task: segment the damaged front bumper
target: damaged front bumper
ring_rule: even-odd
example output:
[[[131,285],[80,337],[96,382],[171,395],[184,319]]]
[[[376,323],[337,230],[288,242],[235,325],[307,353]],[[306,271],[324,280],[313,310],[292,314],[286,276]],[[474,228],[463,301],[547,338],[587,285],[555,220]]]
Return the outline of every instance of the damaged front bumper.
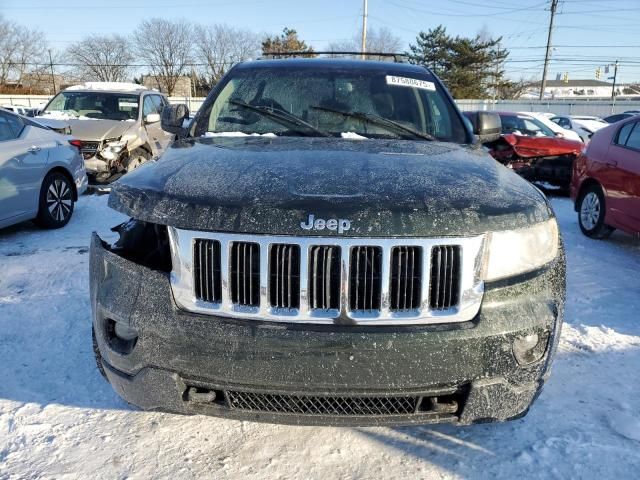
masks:
[[[547,376],[558,341],[564,302],[564,256],[543,270],[513,280],[487,285],[481,311],[473,321],[456,324],[412,327],[312,325],[283,324],[188,313],[177,308],[171,292],[169,273],[149,268],[117,255],[94,234],[91,245],[91,298],[96,339],[106,376],[121,397],[140,408],[190,414],[207,414],[248,420],[298,424],[364,425],[393,425],[446,422],[464,424],[512,419],[524,415],[540,391]]]

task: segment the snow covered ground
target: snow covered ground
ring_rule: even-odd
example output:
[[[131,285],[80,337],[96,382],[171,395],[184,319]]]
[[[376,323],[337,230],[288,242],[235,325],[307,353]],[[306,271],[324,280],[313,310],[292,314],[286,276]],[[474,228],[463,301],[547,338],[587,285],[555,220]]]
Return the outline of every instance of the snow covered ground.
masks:
[[[84,196],[80,201],[71,223],[64,229],[46,232],[25,224],[0,231],[0,478],[54,478],[58,479],[121,478],[418,478],[637,478],[640,464],[640,240],[616,232],[608,241],[592,241],[581,235],[569,199],[553,199],[569,254],[568,303],[561,345],[549,383],[527,417],[511,423],[467,427],[437,426],[402,428],[342,428],[292,427],[134,411],[121,401],[95,370],[91,349],[87,246],[92,229],[104,234],[123,217],[106,207],[106,196]]]

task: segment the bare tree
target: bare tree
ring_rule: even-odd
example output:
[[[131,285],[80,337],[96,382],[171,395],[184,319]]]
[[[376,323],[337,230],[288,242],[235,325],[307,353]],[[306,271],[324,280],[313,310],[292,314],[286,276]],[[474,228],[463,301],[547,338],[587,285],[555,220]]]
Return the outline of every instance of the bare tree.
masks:
[[[215,24],[215,25],[195,27],[195,53],[198,61],[206,65],[204,73],[211,87],[236,63],[257,56],[260,49],[260,40],[257,34],[249,30],[231,27],[223,24]]]
[[[119,82],[127,80],[131,69],[130,65],[134,59],[129,41],[124,37],[117,34],[110,36],[91,35],[72,45],[67,49],[67,55],[70,61],[77,65],[76,74],[79,78],[110,82]]]
[[[367,51],[377,53],[396,53],[402,50],[402,42],[400,38],[396,36],[386,27],[382,27],[378,29],[373,28],[367,29]],[[357,33],[353,38],[339,42],[333,42],[329,44],[329,50],[337,52],[344,51],[360,52],[361,48],[361,33]],[[366,58],[375,59],[379,59],[373,55]]]
[[[1,17],[0,18],[0,85],[5,85],[10,78],[14,78],[19,84],[24,74],[31,65],[39,61],[43,53],[47,48],[41,32],[17,24],[13,24]]]
[[[143,22],[138,26],[134,35],[134,41],[140,58],[147,63],[157,82],[159,89],[172,96],[179,77],[190,71],[193,61],[193,29],[192,25],[183,20],[173,21],[158,18],[154,18]]]

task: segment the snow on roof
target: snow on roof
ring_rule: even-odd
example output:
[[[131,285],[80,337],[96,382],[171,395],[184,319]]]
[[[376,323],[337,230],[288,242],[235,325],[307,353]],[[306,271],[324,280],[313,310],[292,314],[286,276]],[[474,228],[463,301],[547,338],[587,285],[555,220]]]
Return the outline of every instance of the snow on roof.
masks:
[[[135,92],[143,90],[148,90],[145,86],[133,83],[121,82],[84,82],[86,83],[67,87],[66,91],[84,90],[103,91]]]

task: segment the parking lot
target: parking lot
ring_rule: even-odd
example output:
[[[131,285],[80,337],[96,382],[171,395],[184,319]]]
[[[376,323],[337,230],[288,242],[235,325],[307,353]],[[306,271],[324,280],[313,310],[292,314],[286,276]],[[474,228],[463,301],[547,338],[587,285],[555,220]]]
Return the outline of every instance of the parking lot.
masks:
[[[70,224],[61,230],[43,231],[26,222],[0,231],[0,421],[0,478],[234,478],[353,478],[374,476],[420,478],[626,478],[640,467],[640,390],[637,379],[640,356],[640,241],[618,232],[606,241],[592,241],[581,234],[569,199],[553,198],[568,255],[568,301],[561,343],[549,383],[527,417],[510,423],[466,427],[436,426],[392,428],[342,428],[294,427],[136,411],[123,402],[100,376],[93,360],[88,282],[88,244],[91,231],[96,230],[105,238],[115,238],[109,229],[124,218],[107,208],[107,196],[81,196]]]

